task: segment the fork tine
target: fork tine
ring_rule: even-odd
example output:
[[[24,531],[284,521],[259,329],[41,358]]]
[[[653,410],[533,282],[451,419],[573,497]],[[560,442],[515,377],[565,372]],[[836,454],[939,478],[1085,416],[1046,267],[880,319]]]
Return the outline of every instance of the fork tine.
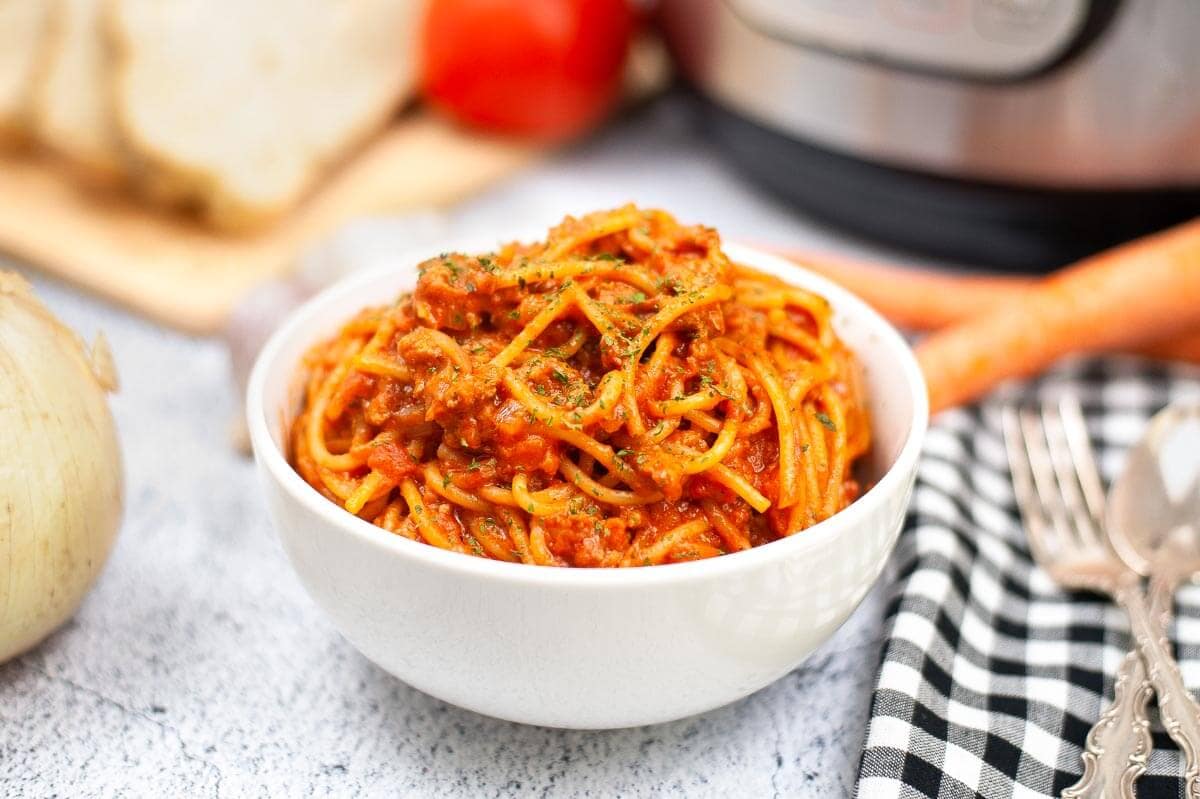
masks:
[[[1063,397],[1059,406],[1067,442],[1074,463],[1088,511],[1098,529],[1101,529],[1105,502],[1104,490],[1099,476],[1084,417],[1077,397],[1069,394]]]
[[[1083,473],[1088,465],[1076,459],[1068,441],[1067,424],[1060,405],[1046,403],[1042,410],[1042,421],[1046,434],[1049,454],[1061,493],[1061,497],[1067,513],[1073,522],[1075,531],[1084,544],[1090,546],[1103,546],[1103,542],[1100,525],[1090,512],[1086,498],[1086,478]]]
[[[1050,454],[1045,427],[1038,414],[1029,409],[1022,409],[1018,414],[1033,481],[1044,515],[1049,517],[1049,528],[1055,532],[1062,547],[1073,546],[1077,548],[1084,542],[1069,521],[1062,489],[1059,485]]]
[[[1014,496],[1024,524],[1032,553],[1036,561],[1045,568],[1051,563],[1051,558],[1048,523],[1043,513],[1033,480],[1029,457],[1020,428],[1017,410],[1012,406],[1005,406],[1001,412],[1002,431],[1007,455],[1013,480]]]

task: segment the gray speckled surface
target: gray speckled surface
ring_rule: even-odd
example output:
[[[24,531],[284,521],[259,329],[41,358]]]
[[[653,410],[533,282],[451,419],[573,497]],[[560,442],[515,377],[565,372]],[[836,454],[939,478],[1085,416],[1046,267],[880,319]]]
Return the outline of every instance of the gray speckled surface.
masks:
[[[123,387],[112,403],[122,434],[127,476],[126,516],[119,541],[103,576],[75,618],[36,650],[0,668],[0,794],[15,796],[557,796],[842,796],[851,791],[877,659],[882,590],[873,593],[846,626],[803,667],[741,703],[673,724],[611,732],[569,732],[519,726],[475,715],[420,694],[373,666],[342,640],[298,585],[271,530],[251,465],[228,447],[228,423],[236,408],[221,344],[177,335],[44,278],[18,264],[55,312],[86,337],[103,328],[116,354]],[[456,210],[456,226],[493,229],[519,218],[525,228],[549,225],[562,212],[631,200],[668,207],[684,219],[710,222],[732,237],[862,250],[799,219],[746,186],[685,128],[682,109],[672,101]]]

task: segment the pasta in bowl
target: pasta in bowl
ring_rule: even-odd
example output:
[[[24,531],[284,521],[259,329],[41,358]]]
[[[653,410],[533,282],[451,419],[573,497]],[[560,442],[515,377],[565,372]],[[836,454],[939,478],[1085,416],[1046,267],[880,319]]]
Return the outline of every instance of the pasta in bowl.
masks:
[[[563,223],[540,245],[509,245],[483,257],[446,254],[423,264],[353,276],[297,310],[263,349],[250,382],[247,407],[252,440],[277,531],[302,583],[350,642],[376,663],[415,687],[471,710],[521,722],[576,728],[620,727],[664,721],[714,708],[760,688],[794,668],[842,623],[877,579],[901,527],[927,417],[924,385],[907,344],[881,317],[840,288],[788,262],[719,240],[713,231],[679,225],[664,214],[628,208]],[[780,441],[792,443],[789,468]]]
[[[306,357],[308,384],[303,410],[291,429],[292,462],[305,480],[343,508],[396,534],[446,549],[504,561],[563,566],[646,566],[732,553],[797,533],[842,509],[859,493],[852,465],[866,451],[870,438],[857,361],[837,336],[825,298],[729,260],[712,228],[681,225],[666,213],[629,207],[564,221],[540,244],[507,246],[485,255],[442,254],[419,265],[417,285],[390,305],[365,308]]]

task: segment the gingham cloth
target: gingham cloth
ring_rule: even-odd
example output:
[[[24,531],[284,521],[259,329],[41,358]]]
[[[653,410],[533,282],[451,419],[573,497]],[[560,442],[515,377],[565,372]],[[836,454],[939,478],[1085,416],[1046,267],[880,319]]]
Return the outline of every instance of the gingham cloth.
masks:
[[[1039,401],[1069,390],[1080,398],[1105,481],[1119,473],[1126,449],[1138,440],[1149,417],[1170,401],[1200,396],[1200,371],[1114,358],[1081,362],[1059,370],[1033,384],[1001,392],[977,406],[939,415],[928,434],[908,520],[892,561],[899,574],[886,613],[886,639],[862,757],[857,792],[860,799],[1056,796],[1081,776],[1081,749],[1090,726],[1111,700],[1116,669],[1131,643],[1125,614],[1101,596],[1063,591],[1034,565],[1014,500],[1000,426],[1000,403]],[[1180,591],[1172,635],[1187,685],[1200,689],[1200,589],[1188,586]],[[1155,720],[1154,753],[1139,786],[1139,797],[1181,797],[1179,752]]]

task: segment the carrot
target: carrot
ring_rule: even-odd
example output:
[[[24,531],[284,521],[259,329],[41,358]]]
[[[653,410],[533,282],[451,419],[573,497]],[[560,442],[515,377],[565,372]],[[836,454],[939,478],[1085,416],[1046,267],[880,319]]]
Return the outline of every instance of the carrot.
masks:
[[[788,257],[801,265],[838,283],[860,297],[899,327],[916,331],[932,330],[991,311],[999,302],[1020,298],[1036,281],[1027,277],[946,273],[905,267],[861,262],[825,254],[788,253]]]
[[[831,279],[853,292],[898,326],[913,331],[934,330],[981,315],[1004,303],[1023,300],[1027,293],[1038,285],[1040,278],[987,274],[937,272],[898,266],[861,262],[825,254],[793,253],[787,256],[805,267]],[[1130,348],[1131,353],[1159,359],[1200,363],[1200,330]]]
[[[1139,354],[1162,360],[1182,361],[1200,364],[1200,334],[1193,332],[1187,332],[1178,336],[1145,345],[1134,350]]]
[[[1187,223],[1092,256],[1041,281],[1021,297],[1004,303],[985,313],[931,334],[918,345],[917,353],[929,386],[931,409],[935,411],[973,400],[1005,379],[1036,373],[1067,354],[1118,349],[1164,340],[1200,328],[1200,217]]]

